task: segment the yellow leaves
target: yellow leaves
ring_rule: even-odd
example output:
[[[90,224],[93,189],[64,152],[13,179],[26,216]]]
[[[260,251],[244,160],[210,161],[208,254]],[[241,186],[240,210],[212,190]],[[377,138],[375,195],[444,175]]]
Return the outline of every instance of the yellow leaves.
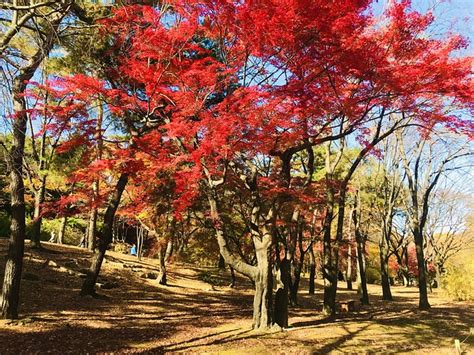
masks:
[[[24,34],[24,30],[22,30],[19,34],[12,38],[10,42],[10,47],[14,48],[20,52],[25,56],[29,57],[33,55],[37,50],[37,47],[31,37],[25,33]]]

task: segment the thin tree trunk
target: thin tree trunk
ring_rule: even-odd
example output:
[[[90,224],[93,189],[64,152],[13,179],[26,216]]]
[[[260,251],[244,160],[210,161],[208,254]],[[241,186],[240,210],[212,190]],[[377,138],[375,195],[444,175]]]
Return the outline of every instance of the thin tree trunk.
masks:
[[[136,229],[136,247],[137,257],[140,261],[141,260],[143,252],[144,231],[144,230],[140,224]]]
[[[388,264],[388,254],[387,247],[386,243],[382,241],[379,245],[380,266],[381,276],[381,280],[383,296],[383,300],[392,301],[393,299],[391,292]]]
[[[361,232],[360,227],[360,221],[358,213],[360,217],[360,196],[357,191],[355,202],[356,200],[356,205],[354,206],[352,214],[355,228],[356,249],[357,257],[357,264],[358,272],[357,276],[358,280],[358,292],[361,298],[361,305],[369,305],[369,297],[367,287],[366,271],[365,250],[365,243],[366,239]]]
[[[159,284],[163,285],[167,285],[166,265],[165,260],[165,255],[164,257],[165,251],[162,245],[161,247],[160,245],[158,253],[159,261],[159,268],[160,270],[159,275],[157,280]]]
[[[299,282],[297,275],[298,262],[296,258],[296,250],[297,240],[299,237],[299,218],[300,212],[298,208],[294,208],[290,223],[288,227],[289,233],[288,258],[290,263],[289,270],[289,298],[291,306],[296,305],[297,299],[297,282]]]
[[[348,249],[347,265],[346,276],[347,289],[350,290],[352,290],[353,289],[352,284],[352,249],[351,240],[349,240]]]
[[[313,243],[310,247],[309,250],[309,259],[310,257],[309,266],[309,294],[314,294],[315,292],[315,285],[316,267],[314,249]]]
[[[416,251],[418,271],[418,276],[419,298],[419,309],[424,310],[429,309],[430,305],[428,299],[427,285],[427,281],[425,263],[423,247],[423,237],[420,232],[418,228],[415,228],[413,233],[416,247]]]
[[[95,286],[107,248],[109,247],[112,237],[114,217],[120,202],[122,194],[128,181],[128,174],[122,173],[116,185],[115,190],[109,201],[104,217],[104,229],[101,237],[98,241],[98,252],[95,254],[92,262],[81,289],[81,295],[95,295]]]
[[[410,276],[409,263],[409,259],[408,248],[406,247],[404,251],[405,255],[405,264],[403,269],[404,275],[404,276],[406,279],[406,285],[404,286],[409,287],[410,285]]]
[[[67,224],[67,218],[65,215],[61,220],[61,224],[59,229],[57,241],[58,244],[63,244],[64,240],[65,233]]]
[[[36,249],[41,248],[41,228],[42,224],[41,207],[44,201],[46,186],[46,176],[42,176],[41,179],[39,189],[35,192],[35,196],[34,213],[32,227],[31,248]]]
[[[229,287],[232,288],[235,286],[236,280],[235,272],[232,266],[229,265],[229,267],[231,275],[231,285],[230,283]]]
[[[296,243],[292,246],[293,250],[296,251],[296,245],[298,246],[299,254],[299,258],[294,251],[291,257],[291,265],[290,272],[291,270],[290,285],[290,303],[293,305],[297,305],[298,301],[297,297],[300,283],[301,275],[304,259],[305,251],[303,247],[303,225],[301,221],[297,219],[297,226],[295,232]]]
[[[92,207],[90,212],[89,217],[87,232],[86,238],[87,242],[87,247],[90,251],[94,251],[96,246],[96,239],[97,219],[98,213],[96,207]]]
[[[352,246],[353,236],[351,232],[352,222],[354,208],[354,206],[348,216],[348,224],[347,228],[348,242],[348,251],[347,260],[346,279],[347,287],[348,291],[353,289],[352,282],[353,275],[352,270]]]
[[[88,234],[88,249],[92,251],[96,249],[96,245],[97,223],[98,211],[96,204],[96,202],[99,196],[99,181],[97,178],[92,185],[92,200],[93,204],[90,212]],[[96,126],[95,131],[94,138],[97,142],[97,160],[102,158],[103,145],[102,134],[103,108],[101,101],[98,104],[98,110]]]
[[[441,284],[442,275],[441,274],[441,270],[443,269],[443,265],[439,264],[441,263],[436,262],[435,265],[435,271],[436,275],[435,276],[436,284],[436,288],[439,288]]]
[[[333,192],[329,190],[328,195],[327,209],[324,228],[323,241],[323,258],[324,264],[323,268],[324,286],[323,309],[323,313],[326,315],[334,316],[336,312],[336,301],[335,303],[336,296],[338,271],[336,254],[333,248],[331,237],[331,230],[333,215]]]
[[[408,256],[407,254],[405,255],[406,250],[404,249],[403,248],[401,255],[397,254],[396,253],[397,261],[397,262],[399,266],[399,276],[401,276],[403,286],[408,287],[409,285],[409,270],[407,264],[408,266],[408,259],[405,259],[406,264],[404,264],[404,257]]]
[[[369,305],[369,298],[367,286],[366,271],[365,252],[364,243],[358,239],[357,244],[357,255],[358,277],[358,291],[361,297],[361,305]]]
[[[173,250],[173,241],[171,237],[167,242],[166,247],[166,248],[161,247],[160,245],[159,256],[160,273],[158,279],[159,284],[163,285],[167,285],[167,280],[166,267],[172,254]]]

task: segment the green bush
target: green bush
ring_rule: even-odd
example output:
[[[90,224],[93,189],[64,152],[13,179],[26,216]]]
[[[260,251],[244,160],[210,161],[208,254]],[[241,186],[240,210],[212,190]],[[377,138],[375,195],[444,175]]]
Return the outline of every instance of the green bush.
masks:
[[[216,275],[211,272],[207,271],[203,271],[198,276],[200,280],[209,284],[213,286],[226,286],[229,284],[229,280],[220,276]]]
[[[31,239],[31,238],[33,234],[33,226],[31,220],[32,219],[27,218],[26,223],[26,239]],[[46,241],[50,239],[50,233],[44,229],[43,224],[42,222],[41,235],[40,239],[43,241]]]
[[[367,283],[370,284],[377,284],[381,282],[381,277],[380,272],[378,269],[369,266],[369,267],[366,268],[366,275]]]
[[[446,272],[442,279],[442,287],[445,293],[451,298],[455,300],[461,301],[465,301],[474,300],[474,261],[471,261],[464,264],[453,265],[449,265],[446,270]]]
[[[114,252],[126,254],[129,254],[130,250],[130,246],[126,243],[120,242],[115,242],[111,247],[111,248]]]
[[[74,217],[68,217],[65,232],[63,239],[64,244],[74,245],[78,245],[82,238],[85,233],[87,222],[86,220]],[[51,233],[54,232],[57,239],[61,224],[61,219],[43,219],[41,227],[41,241],[49,241],[51,237]],[[32,222],[31,218],[27,218],[26,223],[26,238],[30,240],[32,233]]]

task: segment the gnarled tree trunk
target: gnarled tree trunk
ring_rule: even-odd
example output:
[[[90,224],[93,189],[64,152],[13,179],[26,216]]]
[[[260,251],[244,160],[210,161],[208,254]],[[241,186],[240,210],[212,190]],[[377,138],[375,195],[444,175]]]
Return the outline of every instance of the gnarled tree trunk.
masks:
[[[256,249],[257,265],[257,272],[254,280],[255,284],[255,291],[253,307],[253,329],[265,329],[271,327],[274,319],[273,314],[273,299],[272,301],[273,283],[272,265],[271,254],[271,236],[265,235],[261,241],[254,237],[254,244]]]

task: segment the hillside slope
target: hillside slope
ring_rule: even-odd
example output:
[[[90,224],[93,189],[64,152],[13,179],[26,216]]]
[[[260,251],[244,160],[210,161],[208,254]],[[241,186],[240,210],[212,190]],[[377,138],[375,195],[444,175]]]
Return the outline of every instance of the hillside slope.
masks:
[[[371,285],[372,305],[352,313],[342,314],[336,322],[329,322],[320,315],[322,284],[318,283],[317,295],[310,297],[303,286],[299,307],[292,308],[290,314],[290,328],[284,332],[258,333],[251,331],[252,286],[245,278],[239,278],[235,289],[224,286],[229,276],[226,272],[180,264],[171,265],[169,272],[169,286],[159,286],[155,280],[141,278],[143,274],[158,272],[156,262],[149,259],[139,261],[134,257],[112,252],[108,253],[99,281],[103,288],[98,290],[103,297],[98,299],[78,296],[82,280],[81,274],[88,265],[90,253],[79,248],[44,243],[45,250],[37,252],[26,248],[25,271],[22,285],[21,320],[13,322],[0,321],[0,354],[40,352],[65,353],[141,352],[160,353],[176,351],[250,353],[277,351],[300,353],[397,351],[451,353],[455,338],[464,339],[474,325],[474,304],[450,302],[435,294],[430,298],[434,307],[430,312],[417,312],[416,307],[416,288],[394,287],[395,303],[385,303],[380,300],[379,287]],[[0,239],[0,268],[4,267],[7,242]],[[341,298],[356,299],[355,291],[341,290]],[[472,336],[463,344],[464,348],[472,345]]]

